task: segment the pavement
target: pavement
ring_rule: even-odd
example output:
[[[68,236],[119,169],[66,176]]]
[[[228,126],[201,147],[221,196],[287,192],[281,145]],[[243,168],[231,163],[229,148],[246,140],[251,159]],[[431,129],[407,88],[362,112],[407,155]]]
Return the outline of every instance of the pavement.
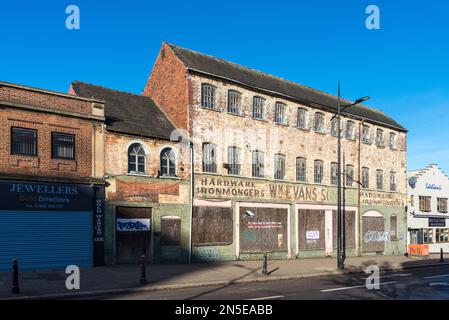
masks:
[[[268,275],[261,275],[262,261],[241,261],[189,264],[155,264],[146,266],[146,272],[147,284],[140,284],[141,270],[140,265],[120,265],[80,269],[80,290],[68,290],[65,283],[68,276],[64,270],[20,270],[19,275],[20,294],[12,294],[12,272],[0,272],[0,299],[48,299],[85,298],[109,295],[117,295],[152,291],[213,286],[227,286],[234,284],[287,280],[335,275],[354,274],[365,272],[366,266],[377,265],[381,271],[397,271],[409,269],[449,265],[449,255],[446,255],[443,263],[439,261],[439,256],[432,256],[426,259],[414,257],[396,256],[387,256],[353,257],[347,258],[344,271],[339,270],[336,266],[336,258],[297,259],[289,260],[274,260],[268,262]]]

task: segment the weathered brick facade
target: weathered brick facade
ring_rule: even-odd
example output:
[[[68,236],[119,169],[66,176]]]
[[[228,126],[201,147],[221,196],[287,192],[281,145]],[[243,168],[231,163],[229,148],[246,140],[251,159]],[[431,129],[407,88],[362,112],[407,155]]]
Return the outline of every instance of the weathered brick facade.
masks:
[[[219,60],[180,48],[173,51],[173,46],[164,43],[144,92],[155,99],[167,115],[182,128],[187,127],[194,144],[195,164],[195,205],[216,212],[218,207],[229,208],[234,218],[231,243],[195,246],[192,251],[202,260],[227,260],[253,258],[257,256],[242,252],[242,241],[254,241],[253,230],[242,230],[242,222],[234,219],[244,219],[245,208],[262,208],[266,210],[286,210],[288,227],[288,240],[284,234],[278,234],[281,251],[273,253],[273,257],[309,257],[335,254],[332,226],[333,213],[336,209],[336,187],[331,182],[331,163],[337,162],[337,138],[331,135],[331,118],[333,114],[328,108],[312,103],[303,103],[283,95],[246,85],[226,78],[241,71],[247,74],[251,72]],[[346,209],[356,214],[349,233],[353,238],[350,254],[371,254],[375,252],[386,254],[402,254],[405,250],[406,221],[404,211],[406,196],[406,131],[374,120],[345,114],[342,118],[342,150],[344,165],[353,165],[355,182],[346,188]],[[300,216],[308,215],[307,210],[312,211],[314,218],[319,218],[321,231],[313,229],[306,235],[318,235],[320,240],[309,239],[306,245],[302,242],[305,236]],[[203,172],[203,143],[216,144],[216,173]],[[237,146],[241,151],[241,171],[238,176],[228,175],[228,146]],[[252,152],[256,150],[263,151],[265,172],[262,178],[252,178]],[[215,109],[206,109],[201,104],[202,83],[212,85],[215,89]],[[237,114],[228,113],[227,106],[229,89],[241,93],[241,111]],[[285,179],[280,180],[274,179],[274,154],[285,155]],[[256,95],[265,99],[264,120],[253,119],[253,99]],[[296,173],[296,157],[306,158],[307,181],[297,181]],[[278,101],[286,106],[286,124],[275,124],[275,105]],[[323,182],[318,184],[314,182],[314,160],[323,161]],[[307,125],[305,129],[297,128],[297,108],[307,109]],[[316,111],[324,115],[325,131],[321,133],[314,130],[314,118]],[[397,236],[374,248],[372,241],[385,241],[371,236],[383,234],[384,230]],[[346,138],[346,124],[349,120],[355,123],[356,135],[354,140]],[[360,135],[362,125],[369,125],[371,143],[362,143]],[[369,168],[369,186],[365,188],[360,187],[362,168]],[[375,146],[376,129],[383,129],[385,147]],[[383,188],[379,191],[376,185],[377,170],[383,170]],[[398,147],[390,149],[388,139],[390,133],[395,133]],[[383,220],[381,231],[369,229],[380,216]],[[390,172],[395,172],[395,190],[390,190]],[[223,74],[223,64],[232,68],[228,77]],[[288,242],[287,254],[281,252],[286,246],[284,241]],[[273,190],[282,190],[281,194],[272,194]],[[178,55],[187,52],[182,61]],[[184,91],[188,87],[187,104]],[[204,68],[198,71],[192,64]],[[214,76],[213,71],[219,72],[221,76]],[[181,98],[175,99],[174,91]],[[303,249],[309,245],[315,249]],[[208,62],[212,69],[208,72]]]
[[[68,179],[89,181],[93,179],[102,180],[103,176],[103,147],[102,140],[103,106],[100,102],[42,90],[20,86],[0,83],[0,125],[2,129],[0,133],[0,174],[4,176],[21,177],[39,177],[47,179]],[[11,150],[11,127],[25,128],[37,130],[37,156],[12,155]],[[71,160],[56,159],[52,158],[51,132],[71,134],[75,135],[75,159]]]

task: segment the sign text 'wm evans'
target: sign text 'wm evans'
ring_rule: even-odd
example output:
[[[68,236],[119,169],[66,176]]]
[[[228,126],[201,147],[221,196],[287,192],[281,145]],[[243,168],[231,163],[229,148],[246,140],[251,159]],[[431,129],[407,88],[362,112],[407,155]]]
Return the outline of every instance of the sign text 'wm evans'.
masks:
[[[296,184],[280,183],[273,183],[266,181],[243,180],[235,179],[230,179],[218,177],[202,177],[197,179],[195,192],[197,196],[216,198],[237,198],[260,199],[288,200],[295,201],[328,202],[332,201],[330,189],[324,187],[314,186],[308,186]]]

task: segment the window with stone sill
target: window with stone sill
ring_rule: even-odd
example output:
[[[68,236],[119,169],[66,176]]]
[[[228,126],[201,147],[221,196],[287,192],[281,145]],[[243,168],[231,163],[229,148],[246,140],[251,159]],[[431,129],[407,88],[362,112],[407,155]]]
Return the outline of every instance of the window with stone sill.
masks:
[[[362,128],[362,143],[367,144],[371,144],[370,133],[370,127],[366,125],[363,125]]]
[[[286,160],[285,155],[279,154],[277,154],[276,153],[274,161],[275,165],[274,171],[275,170],[274,174],[274,178],[276,179],[283,180],[285,179],[285,172]]]
[[[234,90],[229,90],[228,93],[228,104],[227,109],[228,113],[230,113],[240,115],[241,113],[241,94],[238,92]]]
[[[389,146],[391,150],[397,150],[397,135],[394,133],[390,133],[389,138]]]
[[[202,154],[202,171],[208,173],[216,173],[217,171],[217,156],[216,151],[217,147],[215,144],[211,143],[203,143]]]
[[[315,114],[315,120],[314,127],[315,131],[321,133],[325,133],[324,116],[324,114],[318,112],[316,113]]]
[[[349,120],[348,120],[346,124],[346,138],[349,140],[355,140],[356,134],[356,127],[354,122]]]
[[[307,178],[306,173],[306,159],[301,157],[297,157],[296,160],[296,179],[297,181],[306,182]]]
[[[392,171],[390,173],[390,191],[394,191],[393,192],[397,191],[396,173],[397,172]]]
[[[241,171],[241,149],[238,148],[234,146],[229,146],[228,149],[228,174],[233,175],[240,175]]]
[[[383,130],[379,129],[377,129],[376,132],[376,146],[379,147],[385,147],[385,144],[383,134]]]
[[[336,117],[332,119],[331,124],[331,135],[335,137],[339,136],[338,135],[338,120]]]
[[[345,176],[346,185],[347,187],[351,187],[353,186],[354,176],[354,167],[351,165],[346,165],[346,169]]]
[[[369,168],[365,167],[363,167],[362,170],[362,187],[365,188],[369,188]]]
[[[307,110],[303,108],[298,108],[297,113],[297,128],[304,129],[308,128],[307,127]]]
[[[381,170],[377,170],[376,173],[376,184],[377,190],[383,190],[383,171]]]
[[[216,98],[216,87],[213,86],[209,84],[202,84],[201,87],[201,105],[203,108],[210,109],[217,109]]]
[[[11,155],[37,156],[37,130],[33,129],[22,128],[16,127],[11,127]]]
[[[257,150],[252,152],[252,176],[255,177],[264,177],[264,153],[261,151],[257,151]]]
[[[333,185],[337,185],[338,183],[338,163],[333,162],[332,164],[331,162],[331,184]]]
[[[264,117],[265,109],[265,99],[261,97],[256,97],[258,96],[254,97],[253,98],[253,118],[256,119],[262,120],[266,117]]]
[[[314,182],[319,184],[323,183],[323,174],[324,176],[323,167],[323,161],[319,160],[315,160],[314,163]]]
[[[145,174],[146,172],[146,155],[143,146],[139,143],[134,143],[129,147],[128,152],[128,173],[135,174]]]
[[[161,174],[162,176],[171,177],[175,177],[176,175],[176,158],[175,153],[173,149],[169,147],[165,148],[161,151],[161,159],[160,157],[161,165]]]
[[[275,123],[279,124],[283,124],[283,125],[287,124],[286,115],[286,105],[282,103],[278,102],[275,105]]]

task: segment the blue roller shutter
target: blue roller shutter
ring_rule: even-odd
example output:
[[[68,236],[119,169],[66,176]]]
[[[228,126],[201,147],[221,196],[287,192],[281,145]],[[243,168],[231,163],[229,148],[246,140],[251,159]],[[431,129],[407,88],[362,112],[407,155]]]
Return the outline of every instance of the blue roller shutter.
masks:
[[[92,212],[84,211],[9,211],[0,211],[0,270],[11,269],[11,262],[14,257],[18,257],[20,269],[64,268],[68,265],[76,265],[80,267],[92,267]]]

